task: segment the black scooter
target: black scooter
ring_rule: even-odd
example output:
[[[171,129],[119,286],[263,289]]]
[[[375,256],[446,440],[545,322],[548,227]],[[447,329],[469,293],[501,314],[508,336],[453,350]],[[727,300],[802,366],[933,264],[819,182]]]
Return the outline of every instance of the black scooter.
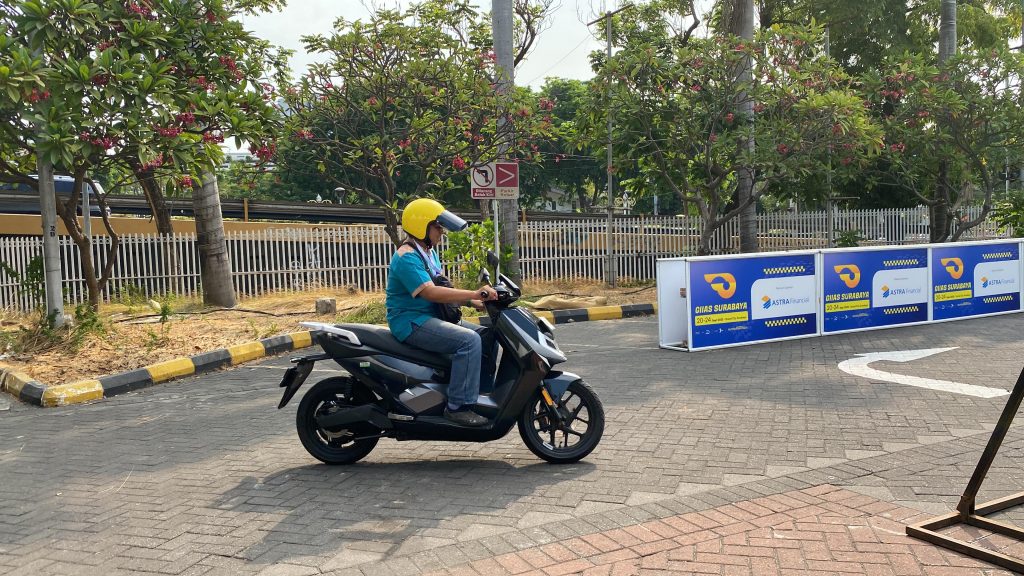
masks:
[[[598,445],[604,430],[604,406],[591,387],[575,374],[554,370],[552,366],[567,361],[554,339],[554,326],[525,309],[511,306],[521,295],[520,287],[500,273],[496,300],[485,302],[500,353],[493,390],[481,394],[472,409],[491,420],[485,427],[464,427],[443,418],[451,359],[397,342],[388,329],[375,325],[304,323],[323,352],[294,358],[280,385],[285,389],[278,408],[286,406],[320,360],[335,360],[348,374],[324,379],[305,393],[295,416],[300,441],[311,455],[328,464],[352,464],[369,454],[382,436],[403,440],[427,440],[485,442],[503,438],[516,423],[524,443],[536,456],[553,463],[572,463],[585,457]],[[480,281],[490,284],[489,274],[484,269]],[[497,259],[490,253],[492,267]]]

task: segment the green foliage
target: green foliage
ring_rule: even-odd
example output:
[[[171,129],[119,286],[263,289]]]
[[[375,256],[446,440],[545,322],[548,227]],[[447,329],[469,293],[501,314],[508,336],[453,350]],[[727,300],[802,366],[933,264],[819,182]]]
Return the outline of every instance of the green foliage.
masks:
[[[988,209],[995,192],[1003,187],[1001,172],[1009,150],[1019,149],[1019,135],[1024,132],[1024,111],[1019,104],[1020,79],[1024,73],[1024,56],[1002,48],[984,50],[968,49],[938,66],[929,55],[908,55],[887,61],[881,71],[864,74],[862,86],[874,113],[879,117],[886,135],[882,156],[887,173],[878,176],[914,194],[922,204],[932,206],[932,241],[956,240],[961,234],[981,221],[969,222],[953,229],[952,221],[964,206],[976,203]]]
[[[368,302],[352,310],[338,316],[336,321],[342,323],[386,324],[386,307],[383,299]]]
[[[836,181],[855,174],[880,149],[882,131],[869,115],[851,80],[834,61],[821,57],[822,28],[776,28],[761,32],[753,42],[725,35],[708,38],[687,37],[670,24],[681,14],[668,3],[656,10],[647,5],[617,25],[623,48],[607,62],[599,62],[600,75],[591,85],[591,97],[579,116],[579,136],[584,140],[597,141],[606,131],[606,114],[609,107],[605,93],[610,86],[616,118],[614,140],[617,174],[636,169],[636,177],[623,180],[623,187],[634,197],[648,196],[655,190],[671,190],[680,201],[696,206],[703,222],[700,252],[708,253],[713,232],[743,209],[732,204],[739,170],[751,168],[755,177],[754,200],[775,184],[796,182],[827,170],[831,150],[843,150],[844,161],[832,167]],[[750,66],[749,81],[736,72]],[[743,102],[751,103],[749,116]]]
[[[475,288],[479,286],[478,279],[481,270],[487,268],[493,282],[497,281],[495,270],[488,268],[487,263],[487,252],[494,250],[494,228],[493,221],[487,220],[482,223],[474,224],[461,232],[452,232],[447,235],[447,247],[441,256],[443,261],[449,263],[449,267],[454,269],[453,278],[453,283],[462,288]],[[505,246],[499,259],[502,267],[506,268],[511,258],[511,247]]]
[[[29,297],[42,305],[45,299],[45,274],[43,268],[43,261],[42,256],[35,256],[29,262],[23,274],[21,274],[6,262],[0,261],[0,270],[14,281],[18,283],[18,289],[19,297]]]
[[[1016,190],[1003,200],[996,203],[995,207],[992,213],[994,219],[1004,231],[1012,226],[1014,237],[1024,238],[1024,191],[1020,190]]]
[[[29,327],[20,328],[17,333],[7,333],[4,338],[8,347],[15,353],[37,353],[58,348],[63,348],[73,352],[78,350],[86,343],[90,336],[104,334],[107,328],[101,317],[88,305],[82,304],[75,307],[72,321],[59,328],[55,327],[55,312],[48,315],[40,311]]]
[[[858,247],[861,241],[865,239],[858,228],[853,230],[847,230],[839,231],[836,237],[835,243],[838,248],[845,248]]]
[[[135,307],[146,303],[147,299],[144,289],[140,286],[132,284],[123,284],[118,292],[118,301],[123,305],[127,307],[129,313],[133,311]]]
[[[534,157],[533,143],[551,127],[537,112],[527,90],[516,90],[505,96],[495,90],[496,67],[491,47],[489,20],[464,1],[426,0],[403,11],[379,9],[365,21],[338,20],[333,34],[303,37],[308,52],[320,54],[325,62],[311,66],[311,71],[284,94],[289,113],[287,141],[282,143],[282,170],[316,169],[334,188],[339,187],[387,210],[387,226],[397,244],[397,213],[412,198],[430,195],[441,198],[467,181],[471,168],[494,160],[504,145],[514,157],[527,161]],[[497,126],[499,117],[510,120],[500,132]]]
[[[267,159],[273,152],[272,131],[281,121],[274,106],[272,81],[284,80],[285,56],[244,30],[237,17],[283,4],[277,0],[156,0],[145,2],[86,2],[78,0],[17,0],[0,9],[0,149],[0,180],[33,183],[37,153],[52,162],[56,171],[75,175],[77,188],[90,172],[126,174],[156,184],[146,189],[151,195],[161,194],[160,185],[189,191],[199,175],[215,167],[222,158],[220,143],[229,138],[250,140]],[[58,212],[83,255],[91,249],[75,216],[76,193],[58,205]],[[82,267],[90,288],[90,302],[96,306],[107,278],[96,278],[95,266]]]
[[[169,301],[166,300],[160,303],[159,320],[161,324],[166,324],[170,319],[172,312],[172,307]]]

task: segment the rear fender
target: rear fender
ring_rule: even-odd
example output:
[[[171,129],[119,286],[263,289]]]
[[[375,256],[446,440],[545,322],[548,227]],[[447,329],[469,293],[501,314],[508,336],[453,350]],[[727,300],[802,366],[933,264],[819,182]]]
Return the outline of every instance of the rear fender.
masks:
[[[292,358],[291,361],[296,365],[287,369],[279,385],[285,389],[277,409],[282,408],[288,404],[298,390],[308,377],[311,372],[316,361],[328,359],[329,355],[321,353]]]

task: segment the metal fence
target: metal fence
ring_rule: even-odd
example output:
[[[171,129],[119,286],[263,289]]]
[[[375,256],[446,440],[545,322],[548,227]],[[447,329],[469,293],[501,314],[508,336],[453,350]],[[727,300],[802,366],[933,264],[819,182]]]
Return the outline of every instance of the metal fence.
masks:
[[[271,292],[350,286],[367,291],[383,290],[393,246],[382,225],[362,225],[301,229],[284,229],[226,234],[235,290],[241,300]],[[113,277],[102,294],[104,301],[172,294],[191,296],[201,293],[198,253],[194,234],[177,234],[166,238],[155,235],[123,235],[113,270]],[[574,278],[605,279],[608,231],[604,219],[571,219],[560,221],[532,221],[520,223],[520,259],[523,276],[528,281]],[[624,281],[654,280],[657,259],[696,254],[701,230],[699,217],[615,217],[613,229],[617,276]],[[835,231],[858,231],[861,245],[897,245],[927,242],[928,236],[926,208],[903,210],[835,211],[832,221]],[[0,308],[26,311],[42,304],[41,295],[33,294],[30,263],[43,252],[40,237],[0,238]],[[827,248],[828,215],[823,212],[797,213],[763,214],[758,216],[759,244],[762,251]],[[68,236],[59,237],[65,300],[74,305],[88,299],[77,248]],[[716,232],[711,242],[714,253],[738,252],[738,222],[732,221]],[[1000,231],[994,223],[987,221],[964,236],[963,241],[1012,236],[1012,230]],[[94,262],[104,262],[110,239],[100,235],[93,239]]]

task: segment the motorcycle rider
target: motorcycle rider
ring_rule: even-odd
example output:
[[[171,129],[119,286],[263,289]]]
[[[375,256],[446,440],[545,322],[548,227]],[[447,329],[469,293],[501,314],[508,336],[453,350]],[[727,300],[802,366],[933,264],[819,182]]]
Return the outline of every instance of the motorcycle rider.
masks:
[[[441,273],[440,259],[434,250],[447,230],[458,231],[467,228],[467,223],[434,200],[423,198],[411,201],[402,213],[402,227],[408,238],[396,251],[390,261],[386,292],[387,321],[392,334],[400,341],[431,352],[453,355],[444,417],[451,421],[464,426],[484,426],[490,421],[469,409],[479,396],[481,377],[481,361],[484,350],[484,340],[488,341],[488,353],[493,348],[493,338],[482,338],[481,333],[488,329],[462,321],[456,325],[439,319],[436,304],[467,303],[481,310],[484,301],[498,299],[495,290],[487,285],[473,291],[435,285],[432,278]],[[493,369],[493,353],[485,375],[489,380]]]

